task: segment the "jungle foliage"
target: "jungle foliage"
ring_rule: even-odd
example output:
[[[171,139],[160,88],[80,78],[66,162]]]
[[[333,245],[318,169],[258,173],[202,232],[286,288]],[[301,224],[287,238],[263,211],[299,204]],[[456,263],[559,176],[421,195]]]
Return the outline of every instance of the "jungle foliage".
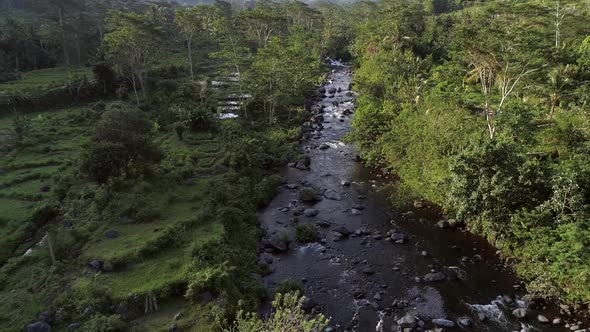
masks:
[[[590,267],[587,263],[590,202],[588,179],[588,154],[590,146],[588,123],[588,57],[589,27],[582,22],[588,19],[588,2],[566,0],[473,3],[466,1],[403,1],[387,0],[376,4],[359,4],[351,7],[351,11],[368,10],[367,19],[356,24],[354,45],[350,48],[356,63],[356,89],[361,95],[351,138],[360,145],[364,158],[368,163],[385,168],[399,175],[404,188],[445,208],[448,214],[466,222],[470,229],[485,236],[508,255],[518,258],[517,271],[531,283],[528,290],[543,296],[589,302]]]

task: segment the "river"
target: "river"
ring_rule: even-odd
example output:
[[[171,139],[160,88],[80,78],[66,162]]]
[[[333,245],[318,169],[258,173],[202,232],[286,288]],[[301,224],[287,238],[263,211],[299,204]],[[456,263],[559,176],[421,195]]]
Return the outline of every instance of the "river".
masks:
[[[424,321],[402,322],[408,326],[418,326],[415,330],[435,328],[432,319],[447,319],[457,326],[461,320],[465,325],[463,329],[474,331],[569,331],[564,326],[538,322],[537,314],[542,314],[550,321],[557,317],[558,311],[536,308],[521,300],[522,286],[508,266],[496,256],[495,249],[485,241],[460,229],[442,229],[435,224],[443,218],[435,208],[419,205],[410,209],[394,210],[387,200],[388,190],[395,182],[384,178],[358,161],[356,147],[343,143],[342,138],[351,130],[351,120],[355,97],[348,89],[352,79],[349,66],[336,66],[325,86],[325,96],[313,108],[324,117],[313,117],[324,127],[311,133],[311,137],[301,145],[310,162],[309,169],[292,164],[284,170],[285,184],[272,201],[259,215],[260,224],[267,235],[261,246],[261,260],[268,265],[271,272],[263,279],[270,292],[285,280],[295,280],[303,283],[308,307],[323,313],[331,319],[331,331],[376,331],[377,324],[384,331],[398,331],[398,319],[408,315]],[[302,244],[295,241],[297,224],[316,224],[320,235],[317,242]],[[326,191],[320,201],[311,204],[298,201],[299,189],[309,186]],[[518,307],[526,308],[527,318],[517,319],[511,312]],[[291,241],[287,249],[275,244],[288,236]],[[444,325],[447,321],[436,321]]]

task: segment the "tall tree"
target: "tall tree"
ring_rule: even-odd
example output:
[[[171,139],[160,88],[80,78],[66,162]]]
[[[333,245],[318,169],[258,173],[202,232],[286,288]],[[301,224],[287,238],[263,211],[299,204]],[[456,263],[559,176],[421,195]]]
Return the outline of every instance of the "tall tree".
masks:
[[[138,85],[140,86],[143,98],[146,98],[146,82],[149,70],[162,51],[162,42],[161,38],[162,28],[149,19],[145,14],[125,13],[118,11],[110,11],[107,20],[110,31],[105,35],[102,49],[107,59],[121,75],[127,77],[131,82],[137,102],[139,105]]]
[[[217,21],[221,18],[222,14],[217,7],[206,5],[200,5],[192,7],[183,8],[176,11],[176,23],[181,33],[185,39],[185,41],[188,52],[191,79],[194,80],[194,64],[192,52],[192,46],[195,38],[199,36],[210,36],[214,34],[218,25]]]

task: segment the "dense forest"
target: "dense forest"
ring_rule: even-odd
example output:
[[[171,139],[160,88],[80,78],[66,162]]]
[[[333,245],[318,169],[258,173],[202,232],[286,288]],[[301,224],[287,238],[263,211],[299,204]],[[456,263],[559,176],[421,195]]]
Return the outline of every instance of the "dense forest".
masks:
[[[589,169],[588,148],[588,63],[589,27],[584,23],[588,18],[588,1],[534,1],[510,2],[490,1],[481,5],[459,8],[440,2],[431,7],[391,2],[373,5],[380,14],[359,26],[352,51],[359,68],[354,79],[361,94],[353,139],[359,143],[367,161],[388,168],[402,179],[405,194],[412,193],[443,206],[449,214],[466,223],[470,230],[484,235],[507,255],[518,257],[517,269],[530,282],[528,290],[545,295],[584,301],[590,300],[588,258]]]
[[[424,201],[441,208],[447,218],[459,221],[469,231],[484,237],[510,261],[532,295],[587,311],[590,300],[590,29],[590,0],[471,1],[467,0],[387,0],[344,3],[284,1],[202,1],[78,0],[8,0],[0,2],[0,297],[0,331],[88,330],[92,331],[322,331],[329,321],[322,314],[305,312],[301,294],[285,292],[274,297],[274,314],[263,321],[256,313],[268,296],[259,278],[269,271],[258,261],[259,241],[264,235],[257,222],[257,211],[269,203],[283,182],[279,174],[287,163],[306,161],[299,147],[310,119],[311,102],[324,92],[318,89],[330,71],[330,58],[351,62],[358,104],[347,141],[358,146],[362,163],[397,178],[392,206]]]

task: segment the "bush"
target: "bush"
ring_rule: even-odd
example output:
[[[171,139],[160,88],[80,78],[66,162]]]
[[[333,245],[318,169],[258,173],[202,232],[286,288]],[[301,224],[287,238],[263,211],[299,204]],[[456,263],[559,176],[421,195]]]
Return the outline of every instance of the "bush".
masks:
[[[319,200],[320,199],[319,192],[316,188],[310,187],[304,187],[299,190],[298,195],[299,200],[303,202],[315,202]]]
[[[316,226],[312,224],[301,224],[296,226],[296,240],[303,243],[316,241],[318,237],[318,232]]]
[[[303,308],[305,298],[300,295],[297,291],[296,293],[281,294],[277,294],[272,304],[274,312],[266,321],[262,321],[259,317],[254,314],[241,311],[238,314],[235,323],[235,327],[225,332],[272,332],[276,331],[295,332],[317,332],[321,331],[329,324],[329,320],[321,314],[314,316],[307,315]]]
[[[450,167],[451,174],[447,205],[454,210],[458,219],[468,221],[468,225],[491,238],[496,238],[497,235],[504,233],[513,213],[522,208],[532,208],[543,202],[551,192],[545,181],[548,171],[545,165],[537,159],[527,159],[519,150],[515,144],[499,141],[492,141],[485,139],[467,149],[454,158]]]
[[[125,330],[125,325],[122,320],[120,316],[116,315],[105,316],[105,315],[99,314],[95,315],[83,324],[81,330],[88,332],[117,332]]]
[[[206,130],[217,129],[218,120],[215,116],[214,109],[213,109],[205,104],[183,103],[172,107],[176,115],[177,120],[182,123],[188,128],[192,130]]]
[[[129,108],[122,104],[111,104],[103,114],[98,124],[91,144],[87,146],[82,158],[81,170],[92,179],[101,182],[106,182],[109,178],[121,176],[124,172],[128,175],[136,173],[143,173],[143,167],[159,161],[162,157],[160,149],[152,142],[152,126],[143,113],[137,110]]]
[[[275,289],[275,294],[281,294],[286,295],[284,294],[294,293],[303,294],[304,292],[304,286],[302,282],[300,281],[295,280],[291,279],[287,279],[287,280],[282,281],[279,286]]]

